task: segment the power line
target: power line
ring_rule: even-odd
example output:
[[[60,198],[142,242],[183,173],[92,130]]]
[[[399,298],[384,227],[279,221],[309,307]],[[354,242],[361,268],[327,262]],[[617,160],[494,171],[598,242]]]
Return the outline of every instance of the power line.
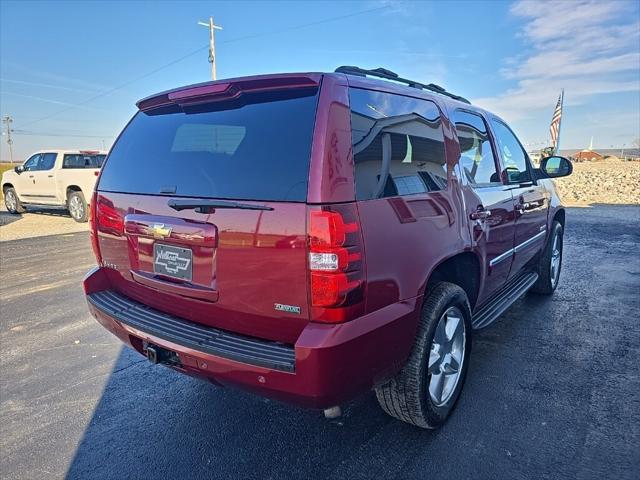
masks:
[[[343,19],[357,16],[382,10],[388,8],[387,5],[375,8],[335,17],[333,17],[308,23],[276,30],[249,35],[220,42],[225,44],[240,41],[276,34],[288,32],[323,24]]]
[[[93,101],[108,95],[129,85],[153,75],[158,72],[174,65],[210,47],[206,45],[184,55],[153,70],[149,72],[134,78],[117,86],[97,94],[81,102],[72,105],[47,116],[23,124],[23,126],[27,126],[47,120],[78,107],[85,105]],[[221,44],[225,44],[252,39],[275,34],[284,33],[348,18],[366,14],[388,8],[384,6],[348,14],[334,17],[276,30],[244,36],[219,42]]]
[[[62,133],[46,133],[29,131],[19,130],[12,130],[12,134],[19,136],[33,136],[56,137],[62,137],[85,138],[115,138],[115,135],[94,135],[84,134]]]

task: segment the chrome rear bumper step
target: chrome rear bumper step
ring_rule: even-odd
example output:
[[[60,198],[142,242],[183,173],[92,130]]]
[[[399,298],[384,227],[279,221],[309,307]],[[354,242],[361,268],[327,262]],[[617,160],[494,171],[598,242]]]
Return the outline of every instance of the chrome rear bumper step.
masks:
[[[248,364],[289,372],[295,372],[295,350],[293,346],[250,337],[200,325],[154,309],[112,290],[105,290],[87,295],[88,301],[99,310],[120,322],[156,337],[202,352]]]
[[[511,282],[500,291],[490,302],[474,313],[472,320],[472,326],[475,330],[483,328],[489,325],[494,321],[517,300],[521,297],[531,288],[538,278],[538,274],[534,272],[530,272],[524,274]]]

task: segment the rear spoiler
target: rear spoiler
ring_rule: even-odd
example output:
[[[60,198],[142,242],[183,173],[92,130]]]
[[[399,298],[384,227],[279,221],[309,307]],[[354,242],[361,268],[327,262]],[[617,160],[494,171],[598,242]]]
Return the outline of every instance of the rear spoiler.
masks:
[[[208,103],[222,99],[231,99],[239,97],[245,91],[257,92],[277,89],[304,88],[318,87],[322,78],[321,74],[291,74],[289,75],[277,75],[249,77],[197,84],[159,93],[141,100],[135,103],[139,110],[143,112],[162,107],[173,105],[192,105]]]

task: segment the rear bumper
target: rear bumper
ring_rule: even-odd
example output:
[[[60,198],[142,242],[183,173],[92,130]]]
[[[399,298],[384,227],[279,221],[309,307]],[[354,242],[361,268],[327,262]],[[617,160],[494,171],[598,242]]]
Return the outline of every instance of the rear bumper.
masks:
[[[176,352],[182,366],[173,368],[193,376],[205,378],[219,384],[234,386],[265,396],[311,408],[325,408],[341,404],[368,390],[397,372],[410,352],[417,324],[420,299],[416,298],[391,305],[350,322],[334,325],[308,323],[294,345],[284,345],[203,327],[151,309],[112,291],[102,268],[94,268],[85,277],[84,286],[90,312],[98,322],[128,345],[144,355],[144,343],[150,343]]]

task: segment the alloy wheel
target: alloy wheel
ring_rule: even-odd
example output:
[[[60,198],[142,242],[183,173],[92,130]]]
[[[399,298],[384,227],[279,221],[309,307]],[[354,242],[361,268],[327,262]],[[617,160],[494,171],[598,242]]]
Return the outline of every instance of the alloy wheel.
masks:
[[[78,219],[82,217],[84,213],[84,208],[80,200],[77,196],[73,196],[69,202],[69,210],[71,215],[74,219]]]
[[[428,389],[431,400],[437,406],[442,406],[450,400],[460,379],[465,356],[466,336],[464,316],[458,307],[452,306],[445,311],[440,318],[436,327],[430,351],[428,367]]]
[[[5,199],[5,204],[7,208],[8,211],[13,212],[17,210],[17,199],[14,193],[10,190],[6,192]]]
[[[552,287],[556,287],[555,286],[558,280],[560,269],[561,262],[562,248],[559,234],[556,234],[553,239],[552,250],[550,265],[550,278]]]

